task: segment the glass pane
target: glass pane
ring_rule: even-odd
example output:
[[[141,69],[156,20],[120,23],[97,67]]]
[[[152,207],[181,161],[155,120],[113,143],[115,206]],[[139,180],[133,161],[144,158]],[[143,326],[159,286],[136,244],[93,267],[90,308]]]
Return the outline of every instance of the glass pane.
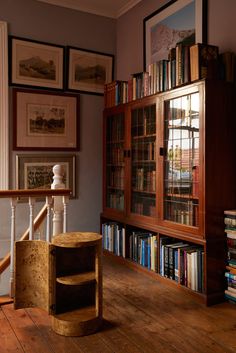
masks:
[[[106,143],[106,176],[107,180],[106,185],[106,207],[113,208],[119,210],[124,210],[124,117],[123,113],[107,117]]]
[[[164,161],[164,218],[174,222],[194,226],[198,226],[198,208],[199,186],[199,92],[194,94],[188,95],[167,101],[165,105],[164,136],[164,146],[167,152]]]
[[[132,110],[131,121],[131,177],[132,182],[131,189],[131,212],[138,214],[149,216],[155,216],[156,210],[156,105],[146,107]]]

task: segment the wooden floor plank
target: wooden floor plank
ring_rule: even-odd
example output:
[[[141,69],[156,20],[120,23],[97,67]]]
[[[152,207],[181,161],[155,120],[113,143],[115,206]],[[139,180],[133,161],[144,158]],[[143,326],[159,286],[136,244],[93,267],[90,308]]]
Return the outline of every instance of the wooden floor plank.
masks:
[[[51,323],[51,317],[44,311],[38,308],[28,308],[27,311],[32,320],[41,332],[41,333],[45,339],[50,345],[52,347],[52,351],[58,353],[62,353],[67,352],[69,346],[69,349],[70,347],[69,353],[83,353],[83,352],[73,340],[71,337],[67,337],[59,335],[52,330]]]
[[[98,333],[107,345],[108,346],[109,346],[113,353],[142,353],[142,351],[136,347],[136,345],[131,341],[129,337],[128,337],[124,334],[123,330],[119,328],[120,324],[115,324],[114,315],[108,310],[106,310],[105,316],[108,320],[104,320],[103,330],[99,333]],[[117,312],[116,315],[117,317]]]
[[[103,311],[104,323],[102,329],[95,334],[83,337],[66,337],[58,335],[51,329],[51,317],[42,310],[37,308],[29,308],[25,310],[14,310],[12,304],[0,307],[0,353],[18,352],[23,353],[109,353],[236,353],[236,306],[227,302],[211,307],[207,307],[197,301],[186,291],[180,290],[178,286],[169,285],[163,281],[158,281],[119,264],[112,260],[104,258],[103,265],[103,282],[104,286],[103,295]]]
[[[114,353],[106,344],[101,338],[101,335],[97,334],[87,336],[74,338],[74,340],[80,349],[85,353]]]
[[[42,336],[41,332],[30,318],[26,311],[22,309],[17,310],[13,310],[12,304],[4,305],[2,308],[3,313],[6,315],[10,324],[22,347],[24,352],[31,353],[36,352],[51,353],[52,351],[49,344]]]
[[[6,353],[10,352],[15,353],[20,353],[24,352],[19,342],[10,325],[8,320],[2,311],[0,311],[0,352],[2,353]]]

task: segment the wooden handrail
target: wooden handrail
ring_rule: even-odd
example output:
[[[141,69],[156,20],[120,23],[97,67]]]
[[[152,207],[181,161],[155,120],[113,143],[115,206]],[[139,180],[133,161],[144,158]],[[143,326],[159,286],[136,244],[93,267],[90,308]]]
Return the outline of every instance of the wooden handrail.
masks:
[[[46,216],[47,212],[47,205],[45,204],[40,211],[36,217],[34,221],[34,230],[38,229],[41,224]],[[0,274],[4,272],[4,271],[10,264],[10,251],[0,262]],[[25,232],[20,239],[21,241],[23,240],[27,240],[29,237],[29,227]]]
[[[1,190],[0,193],[0,198],[16,198],[29,197],[58,196],[70,196],[72,190],[68,189],[19,189],[17,190]]]
[[[70,189],[30,189],[32,190],[26,189],[19,189],[17,190],[1,190],[0,193],[0,198],[18,198],[33,197],[38,198],[36,197],[57,196],[68,196],[72,193]],[[34,220],[34,230],[36,230],[41,224],[46,216],[47,212],[47,205],[45,204]],[[10,251],[0,262],[0,274],[2,274],[6,268],[10,265]],[[25,232],[20,239],[21,240],[25,240],[29,238],[29,227]]]

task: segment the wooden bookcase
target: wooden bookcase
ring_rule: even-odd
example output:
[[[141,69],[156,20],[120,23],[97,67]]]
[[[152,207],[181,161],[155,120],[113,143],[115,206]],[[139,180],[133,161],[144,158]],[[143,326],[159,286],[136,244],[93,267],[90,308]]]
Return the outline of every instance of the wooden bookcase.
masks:
[[[20,241],[16,242],[15,251],[15,282],[14,309],[29,307],[39,307],[47,311],[52,315],[52,329],[59,334],[66,336],[79,336],[91,334],[98,330],[102,322],[102,278],[101,255],[102,248],[101,235],[94,233],[76,233],[66,233],[53,237],[51,244],[45,241]]]
[[[232,84],[221,81],[213,81],[201,80],[191,84],[104,110],[103,211],[101,215],[101,225],[109,221],[119,223],[129,235],[137,228],[157,235],[158,248],[162,237],[168,237],[194,245],[199,246],[202,250],[204,269],[203,275],[204,287],[200,296],[207,305],[216,303],[224,299],[225,242],[224,229],[224,210],[234,208],[236,203],[235,162],[235,132],[236,122],[234,111],[234,89]],[[123,256],[129,261],[130,245],[126,235]],[[160,261],[158,257],[156,275],[160,272]]]

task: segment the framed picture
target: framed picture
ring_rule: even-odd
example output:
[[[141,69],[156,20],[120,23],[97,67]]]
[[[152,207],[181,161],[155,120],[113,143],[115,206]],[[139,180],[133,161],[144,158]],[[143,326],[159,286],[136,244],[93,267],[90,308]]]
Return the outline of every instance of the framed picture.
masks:
[[[21,155],[16,155],[16,189],[50,189],[53,181],[53,166],[59,164],[63,166],[64,173],[63,182],[65,185],[65,187],[71,189],[72,193],[71,197],[76,198],[76,184],[75,186],[76,179],[75,175],[76,167],[76,155],[45,155],[45,156],[33,154],[27,155],[26,153]]]
[[[114,60],[114,56],[93,51],[89,51],[77,48],[69,47],[67,49],[67,76],[68,84],[67,88],[70,90],[75,90],[80,91],[84,93],[90,93],[94,94],[103,95],[104,93],[104,84],[113,81]]]
[[[175,47],[177,43],[190,36],[194,36],[194,43],[206,43],[207,39],[206,17],[207,5],[207,0],[172,0],[162,7],[144,19],[143,26],[144,41],[143,45],[144,51],[144,71],[148,71],[149,65],[163,59],[168,59],[168,54],[171,48]]]
[[[10,61],[11,65],[10,70],[10,84],[15,85],[22,85],[42,87],[54,89],[63,89],[64,55],[64,47],[26,39],[15,37],[10,37]]]
[[[13,121],[14,125],[13,132],[13,148],[16,150],[64,150],[79,150],[79,98],[78,94],[70,94],[48,91],[28,90],[15,88],[13,91]]]

